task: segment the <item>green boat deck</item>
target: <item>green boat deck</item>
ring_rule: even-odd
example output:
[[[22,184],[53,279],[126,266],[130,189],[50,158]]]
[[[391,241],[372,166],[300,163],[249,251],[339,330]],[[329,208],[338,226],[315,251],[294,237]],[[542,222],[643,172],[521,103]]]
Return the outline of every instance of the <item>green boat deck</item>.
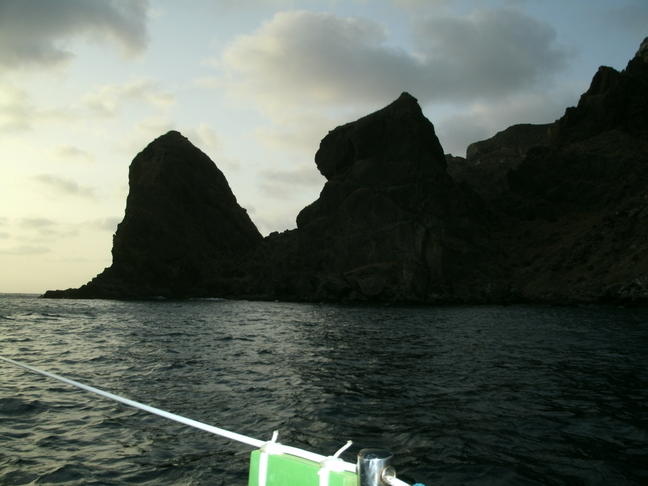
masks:
[[[320,482],[319,472],[321,468],[320,464],[315,462],[285,454],[268,454],[267,474],[265,486],[319,486]],[[328,486],[357,486],[357,474],[345,471],[341,472],[329,471]],[[249,473],[248,486],[264,486],[259,484],[259,466],[262,454],[260,450],[256,450],[251,453]]]

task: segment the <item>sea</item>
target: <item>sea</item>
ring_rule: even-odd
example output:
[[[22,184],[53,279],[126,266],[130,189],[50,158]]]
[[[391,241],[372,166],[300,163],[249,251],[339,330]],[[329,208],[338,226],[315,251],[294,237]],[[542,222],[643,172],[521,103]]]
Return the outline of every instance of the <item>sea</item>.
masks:
[[[390,449],[399,479],[428,485],[648,485],[648,309],[615,307],[489,306],[410,307],[313,304],[219,300],[149,301],[51,300],[32,295],[1,294],[0,299],[0,355],[203,422],[266,441],[278,430],[280,442],[330,456],[349,440],[354,442],[342,457],[353,463],[360,448],[375,447]],[[251,447],[157,417],[0,361],[0,485],[246,485]]]

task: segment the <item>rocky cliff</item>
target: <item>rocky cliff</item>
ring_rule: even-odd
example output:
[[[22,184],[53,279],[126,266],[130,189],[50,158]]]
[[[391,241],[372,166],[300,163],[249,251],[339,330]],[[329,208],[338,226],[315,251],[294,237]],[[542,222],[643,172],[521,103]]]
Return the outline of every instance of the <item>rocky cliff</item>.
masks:
[[[550,138],[550,131],[554,124],[518,124],[499,132],[491,138],[470,144],[467,149],[465,158],[447,154],[448,166],[448,172],[456,182],[465,182],[483,197],[489,199],[501,194],[509,189],[508,180],[508,172],[518,167],[525,158],[529,150],[535,147],[548,146]]]
[[[507,274],[508,289],[506,293],[515,301],[580,302],[606,301],[615,302],[648,302],[648,231],[646,225],[648,213],[648,43],[644,41],[636,55],[621,72],[608,67],[600,68],[576,107],[568,108],[563,116],[547,128],[548,138],[528,149],[512,170],[507,171],[506,191],[480,191],[497,216],[492,232],[504,258],[501,269]]]
[[[114,238],[113,265],[78,290],[48,291],[47,297],[86,297],[215,296],[314,301],[440,302],[493,303],[516,302],[648,302],[648,52],[646,40],[624,71],[601,67],[577,105],[551,125],[516,125],[469,147],[466,159],[444,155],[432,125],[423,115],[415,98],[405,93],[383,109],[335,129],[322,140],[314,162],[327,180],[318,199],[298,213],[296,229],[262,239],[243,209],[237,203],[223,175],[206,156],[175,131],[157,139],[134,159],[129,173],[130,188],[125,217]]]
[[[484,278],[481,262],[491,252],[485,223],[487,217],[473,192],[458,185],[448,176],[443,152],[432,125],[424,116],[415,98],[404,92],[397,100],[377,112],[333,130],[323,139],[315,157],[317,167],[327,180],[319,198],[297,215],[298,229],[265,239],[252,261],[251,278],[243,292],[255,296],[304,300],[352,300],[431,302],[483,299],[484,288],[473,283]]]
[[[172,131],[153,141],[134,158],[129,170],[129,190],[124,219],[119,225],[113,239],[112,265],[81,288],[64,291],[48,291],[45,296],[128,298],[160,296],[171,297],[210,295],[223,291],[223,282],[233,277],[236,271],[234,260],[260,243],[262,237],[243,208],[239,206],[223,174],[210,159],[177,131]]]

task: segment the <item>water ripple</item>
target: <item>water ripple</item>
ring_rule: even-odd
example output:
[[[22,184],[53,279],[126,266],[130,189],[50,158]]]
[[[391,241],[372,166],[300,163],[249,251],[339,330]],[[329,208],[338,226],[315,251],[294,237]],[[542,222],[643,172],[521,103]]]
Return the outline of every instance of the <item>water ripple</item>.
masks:
[[[361,447],[386,446],[394,451],[400,477],[432,484],[564,485],[571,484],[648,484],[648,369],[645,358],[648,347],[648,310],[605,308],[500,307],[392,308],[196,300],[181,302],[56,301],[0,295],[0,323],[2,354],[149,404],[263,439],[279,428],[282,442],[330,455],[349,438],[356,444],[345,456],[350,462]],[[0,390],[0,484],[139,485],[245,485],[249,450],[244,446],[186,428],[2,364]]]

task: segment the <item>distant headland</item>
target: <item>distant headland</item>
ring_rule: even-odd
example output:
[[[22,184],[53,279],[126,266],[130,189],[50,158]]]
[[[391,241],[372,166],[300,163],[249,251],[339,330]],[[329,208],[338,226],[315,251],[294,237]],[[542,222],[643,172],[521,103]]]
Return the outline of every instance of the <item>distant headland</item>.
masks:
[[[232,192],[225,177],[213,162],[180,133],[172,131],[154,140],[134,158],[129,171],[129,193],[124,217],[113,238],[112,265],[78,289],[48,290],[43,297],[120,299],[214,297],[303,301],[421,303],[648,303],[648,37],[623,71],[601,66],[575,108],[571,107],[554,123],[542,125],[515,125],[468,147],[466,158],[445,154],[432,124],[423,115],[416,99],[406,92],[383,109],[330,131],[321,142],[314,161],[326,181],[318,199],[297,214],[297,228],[263,238]]]

